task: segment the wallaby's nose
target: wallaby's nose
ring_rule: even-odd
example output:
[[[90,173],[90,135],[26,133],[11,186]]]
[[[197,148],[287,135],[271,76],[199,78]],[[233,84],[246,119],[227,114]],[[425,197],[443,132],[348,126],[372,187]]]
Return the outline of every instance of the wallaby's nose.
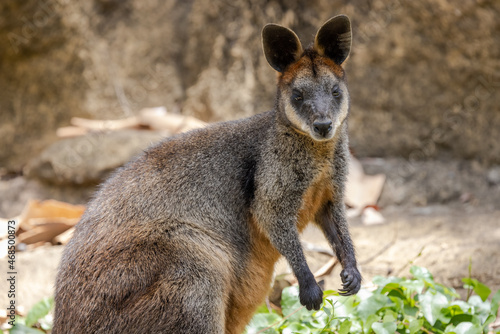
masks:
[[[323,137],[327,137],[325,136],[331,131],[332,127],[332,121],[330,120],[326,121],[320,121],[322,122],[317,121],[313,123],[313,128],[315,132]]]

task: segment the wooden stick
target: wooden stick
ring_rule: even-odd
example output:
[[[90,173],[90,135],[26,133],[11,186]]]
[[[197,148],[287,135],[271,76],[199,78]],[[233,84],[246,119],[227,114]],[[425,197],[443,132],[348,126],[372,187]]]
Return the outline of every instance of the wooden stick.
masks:
[[[338,259],[336,257],[332,257],[329,261],[320,268],[314,273],[314,276],[316,279],[330,274],[334,268],[338,263]]]
[[[112,120],[96,120],[74,117],[71,119],[70,123],[75,126],[92,130],[117,130],[121,129],[132,128],[140,126],[139,121],[137,117],[133,116],[134,117],[129,117],[124,119]]]
[[[56,135],[61,138],[67,138],[81,136],[86,134],[90,132],[90,130],[89,129],[75,126],[67,126],[65,127],[61,127],[56,130]]]

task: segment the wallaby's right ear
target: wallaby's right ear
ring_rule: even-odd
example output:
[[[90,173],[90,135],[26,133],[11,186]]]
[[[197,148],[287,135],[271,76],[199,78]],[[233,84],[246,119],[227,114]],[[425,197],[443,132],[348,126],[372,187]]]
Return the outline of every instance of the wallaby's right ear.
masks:
[[[296,34],[292,30],[276,24],[267,24],[262,31],[262,37],[264,53],[268,62],[273,68],[279,72],[283,72],[287,66],[293,63],[299,59],[303,51],[302,46]]]

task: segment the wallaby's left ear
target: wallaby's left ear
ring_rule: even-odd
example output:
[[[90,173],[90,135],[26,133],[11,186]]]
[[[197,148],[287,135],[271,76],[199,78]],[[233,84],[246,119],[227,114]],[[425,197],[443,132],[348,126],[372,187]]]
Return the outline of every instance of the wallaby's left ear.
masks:
[[[346,59],[350,53],[352,38],[351,26],[349,18],[344,15],[338,15],[329,20],[320,27],[315,37],[314,48],[320,55],[327,57],[333,60],[336,64],[341,65]]]

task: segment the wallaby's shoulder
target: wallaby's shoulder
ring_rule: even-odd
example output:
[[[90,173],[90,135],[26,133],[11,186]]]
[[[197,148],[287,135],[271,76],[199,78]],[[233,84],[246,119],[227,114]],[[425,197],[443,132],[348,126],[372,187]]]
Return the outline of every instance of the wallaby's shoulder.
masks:
[[[257,166],[262,160],[261,152],[275,125],[276,111],[269,111],[248,118],[211,124],[206,127],[167,138],[149,148],[126,165],[116,171],[112,177],[103,184],[97,196],[100,200],[92,202],[92,206],[101,207],[120,208],[125,206],[125,211],[129,210],[135,214],[155,216],[162,210],[156,210],[161,207],[165,211],[175,211],[192,201],[203,197],[212,198],[215,203],[222,202],[222,198],[229,196],[248,202],[253,199],[254,185],[253,179]],[[144,194],[157,192],[157,196],[145,200]],[[116,214],[122,216],[121,208]],[[199,204],[205,204],[206,200]]]
[[[236,152],[243,153],[252,147],[259,145],[268,137],[268,134],[274,126],[276,115],[276,111],[269,111],[246,118],[230,121],[215,123],[211,124],[206,127],[194,130],[167,138],[145,151],[145,160],[149,163],[158,163],[165,164],[172,163],[172,159],[190,159],[194,154],[199,158],[206,154],[225,155]]]

